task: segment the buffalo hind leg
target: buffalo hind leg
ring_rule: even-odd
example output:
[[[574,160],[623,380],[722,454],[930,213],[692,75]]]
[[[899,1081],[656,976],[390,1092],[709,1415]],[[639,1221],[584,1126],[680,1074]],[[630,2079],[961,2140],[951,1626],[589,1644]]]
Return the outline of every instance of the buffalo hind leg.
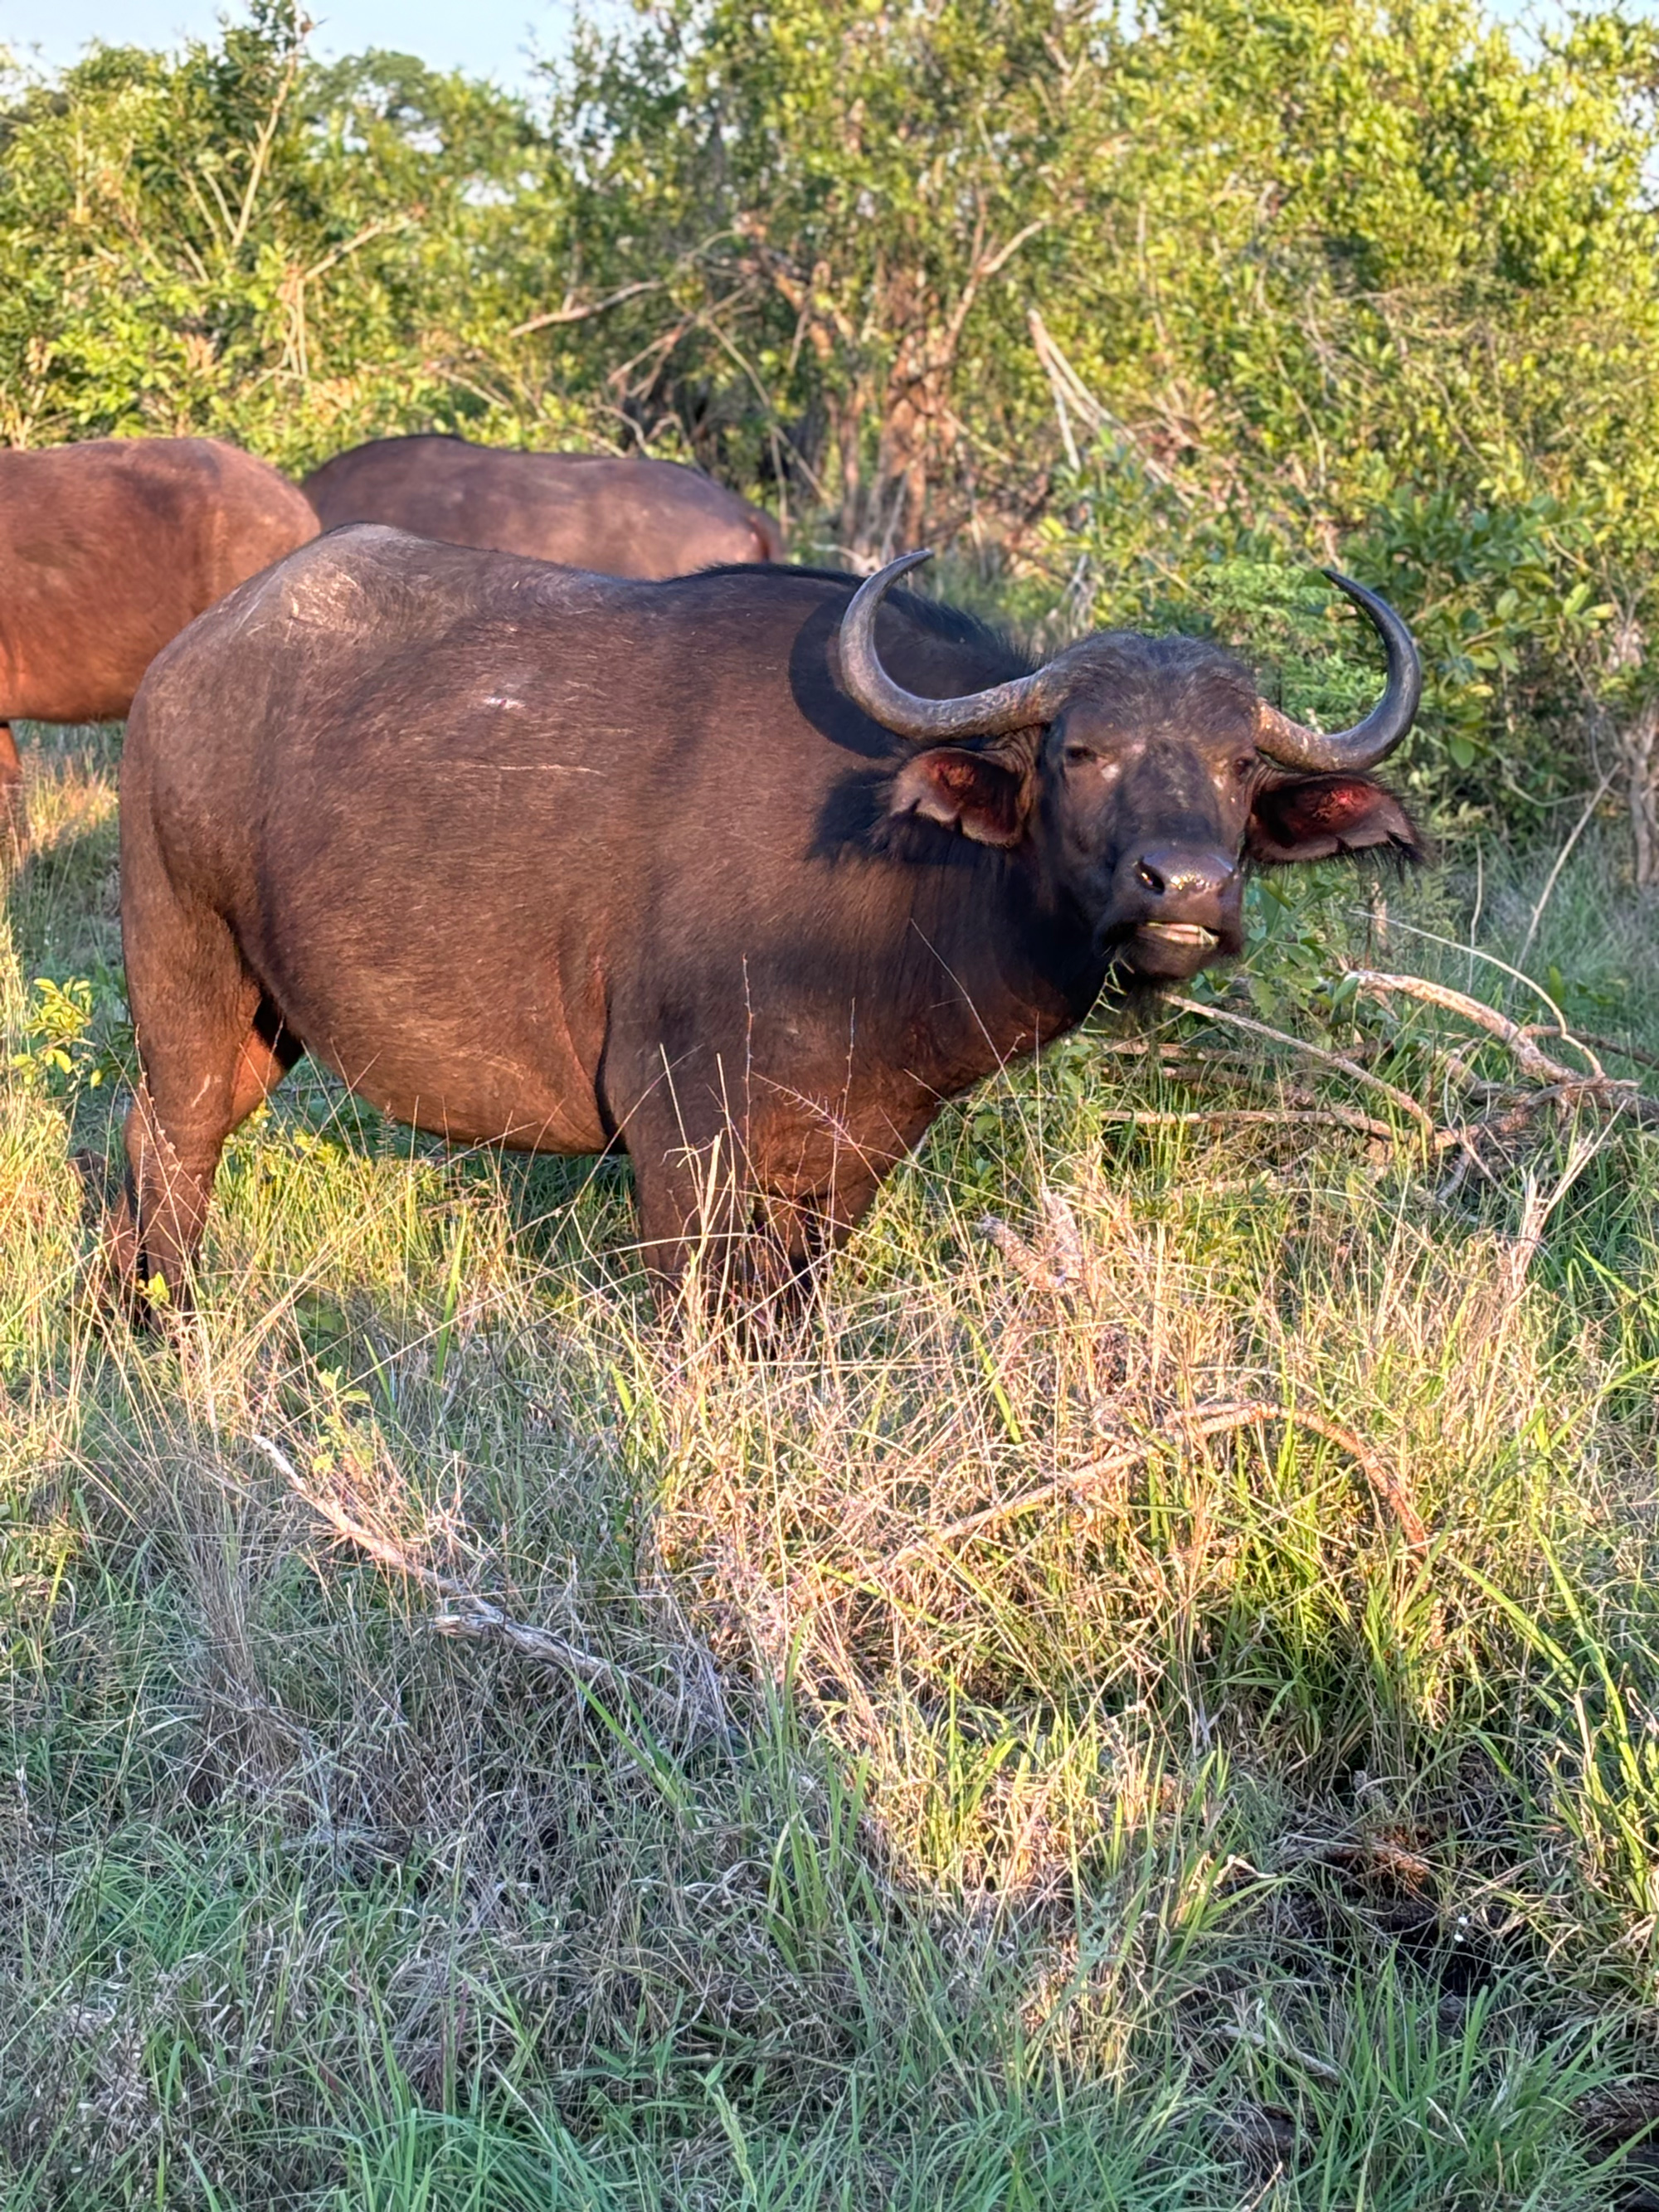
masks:
[[[110,1269],[135,1306],[147,1311],[159,1288],[165,1303],[178,1307],[188,1299],[190,1272],[203,1234],[219,1158],[227,1138],[278,1084],[301,1054],[301,1042],[285,1031],[251,979],[244,978],[234,1023],[208,1023],[159,1049],[143,1048],[143,1073],[126,1123],[127,1184],[106,1243]]]
[[[21,860],[27,852],[27,824],[21,763],[13,728],[9,722],[0,720],[0,870]]]

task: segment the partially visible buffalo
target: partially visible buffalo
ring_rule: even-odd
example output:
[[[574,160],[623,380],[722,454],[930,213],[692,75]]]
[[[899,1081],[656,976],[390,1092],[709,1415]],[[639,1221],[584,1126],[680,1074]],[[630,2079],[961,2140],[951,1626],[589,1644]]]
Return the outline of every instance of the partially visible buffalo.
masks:
[[[746,1279],[764,1291],[842,1237],[949,1097],[1083,1020],[1108,979],[1157,986],[1239,951],[1244,869],[1376,848],[1414,857],[1419,838],[1400,803],[1365,773],[1410,727],[1420,682],[1410,635],[1381,599],[1337,579],[1381,631],[1389,666],[1385,696],[1357,730],[1322,736],[1265,703],[1243,667],[1210,643],[1114,632],[1089,636],[1039,669],[966,616],[889,588],[915,555],[864,582],[804,568],[725,569],[659,584],[626,582],[363,527],[322,538],[211,611],[156,662],[130,720],[120,791],[124,948],[143,1078],[127,1125],[130,1199],[112,1229],[112,1258],[126,1278],[183,1285],[226,1137],[307,1049],[390,1115],[450,1137],[574,1155],[624,1147],[633,1160],[646,1257],[661,1285],[674,1284],[703,1238],[718,1270],[734,1232]]]
[[[212,439],[101,440],[49,448],[0,450],[0,806],[18,814],[21,770],[9,720],[89,721],[125,717],[148,665],[194,617],[240,583],[318,534],[316,517],[300,491],[266,464]]]
[[[302,487],[325,530],[355,522],[381,523],[432,540],[526,556],[621,577],[663,580],[714,565],[779,561],[783,557],[782,537],[774,519],[691,468],[647,459],[489,448],[447,435],[422,434],[373,441],[336,456],[306,479]]]

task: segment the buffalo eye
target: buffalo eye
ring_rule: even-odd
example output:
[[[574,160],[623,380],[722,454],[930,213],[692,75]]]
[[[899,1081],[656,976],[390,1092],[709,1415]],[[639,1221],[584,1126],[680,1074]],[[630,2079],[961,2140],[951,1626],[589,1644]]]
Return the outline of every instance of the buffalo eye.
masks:
[[[1240,756],[1234,760],[1232,766],[1233,775],[1242,781],[1253,773],[1256,765],[1256,757],[1253,754],[1249,756]]]
[[[1063,747],[1062,757],[1066,765],[1079,766],[1092,763],[1097,759],[1097,755],[1086,746],[1072,741]]]

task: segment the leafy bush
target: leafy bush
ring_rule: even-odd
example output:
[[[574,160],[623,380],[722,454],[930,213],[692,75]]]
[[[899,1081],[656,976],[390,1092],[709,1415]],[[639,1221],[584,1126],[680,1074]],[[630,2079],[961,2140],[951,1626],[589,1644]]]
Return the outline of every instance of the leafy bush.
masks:
[[[1383,581],[1420,629],[1431,668],[1430,713],[1409,773],[1445,821],[1470,811],[1525,833],[1620,762],[1638,817],[1659,823],[1651,737],[1656,597],[1651,517],[1659,511],[1659,255],[1653,197],[1659,30],[1605,8],[1528,58],[1468,0],[1172,0],[1137,17],[1066,0],[946,0],[872,11],[862,0],[786,0],[758,14],[726,0],[660,0],[609,31],[582,23],[538,99],[523,99],[380,52],[324,70],[309,63],[292,0],[255,0],[249,21],[178,57],[99,48],[55,86],[19,80],[0,133],[0,431],[15,442],[129,432],[215,431],[296,468],[366,434],[433,426],[532,445],[597,441],[693,459],[788,510],[798,549],[872,560],[908,541],[949,543],[1035,622],[1203,617],[1261,656],[1281,642],[1277,606],[1318,559]],[[1357,662],[1315,654],[1343,698]]]

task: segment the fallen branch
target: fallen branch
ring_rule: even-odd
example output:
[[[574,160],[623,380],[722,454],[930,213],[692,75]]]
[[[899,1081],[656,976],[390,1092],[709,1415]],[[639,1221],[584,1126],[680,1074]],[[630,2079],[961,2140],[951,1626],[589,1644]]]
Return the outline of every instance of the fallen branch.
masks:
[[[1361,1469],[1377,1499],[1393,1516],[1412,1547],[1426,1544],[1428,1531],[1400,1479],[1352,1430],[1319,1413],[1279,1403],[1255,1400],[1196,1407],[1169,1417],[1152,1437],[1121,1446],[1067,1473],[909,1541],[885,1563],[889,1572],[908,1565],[939,1547],[963,1542],[1128,1472],[1169,1443],[1189,1443],[1279,1420],[1323,1438],[1346,1453]]]
[[[650,1702],[660,1702],[660,1692],[626,1671],[544,1629],[510,1619],[501,1605],[412,1558],[401,1544],[369,1528],[352,1516],[337,1500],[317,1495],[307,1485],[289,1458],[272,1439],[255,1433],[249,1440],[268,1458],[305,1506],[329,1525],[337,1536],[379,1564],[449,1601],[454,1610],[434,1617],[430,1625],[437,1633],[453,1638],[498,1643],[536,1663],[559,1668],[591,1684],[602,1683]]]
[[[1164,1060],[1179,1059],[1189,1050],[1188,1047],[1178,1042],[1132,1038],[1099,1040],[1097,1048],[1103,1056],[1140,1058],[1152,1057]]]
[[[1075,1216],[1068,1202],[1058,1194],[1045,1189],[1041,1200],[1048,1227],[1050,1258],[1047,1258],[1022,1238],[1010,1225],[992,1214],[981,1217],[975,1225],[977,1232],[993,1244],[1021,1277],[1033,1287],[1054,1294],[1082,1286],[1087,1272],[1083,1246]]]
[[[1405,1115],[1417,1123],[1431,1146],[1441,1135],[1431,1115],[1416,1100],[1350,1058],[1311,1044],[1291,1034],[1226,1010],[1182,997],[1171,997],[1164,1003],[1181,1010],[1287,1047],[1319,1063],[1338,1070],[1386,1096]]]
[[[1607,1139],[1611,1125],[1605,1125],[1594,1139],[1577,1133],[1570,1147],[1568,1158],[1552,1192],[1545,1195],[1531,1171],[1525,1176],[1522,1217],[1515,1239],[1506,1256],[1509,1297],[1512,1301],[1520,1297],[1531,1266],[1540,1249],[1547,1222]]]
[[[1460,1017],[1504,1043],[1513,1053],[1521,1069],[1541,1080],[1583,1090],[1632,1091],[1637,1087],[1629,1079],[1608,1078],[1594,1054],[1583,1042],[1562,1030],[1562,1041],[1577,1047],[1590,1063],[1589,1072],[1568,1067],[1540,1049],[1531,1026],[1517,1024],[1480,1000],[1423,977],[1354,969],[1347,972],[1360,989],[1379,995],[1403,995]]]

